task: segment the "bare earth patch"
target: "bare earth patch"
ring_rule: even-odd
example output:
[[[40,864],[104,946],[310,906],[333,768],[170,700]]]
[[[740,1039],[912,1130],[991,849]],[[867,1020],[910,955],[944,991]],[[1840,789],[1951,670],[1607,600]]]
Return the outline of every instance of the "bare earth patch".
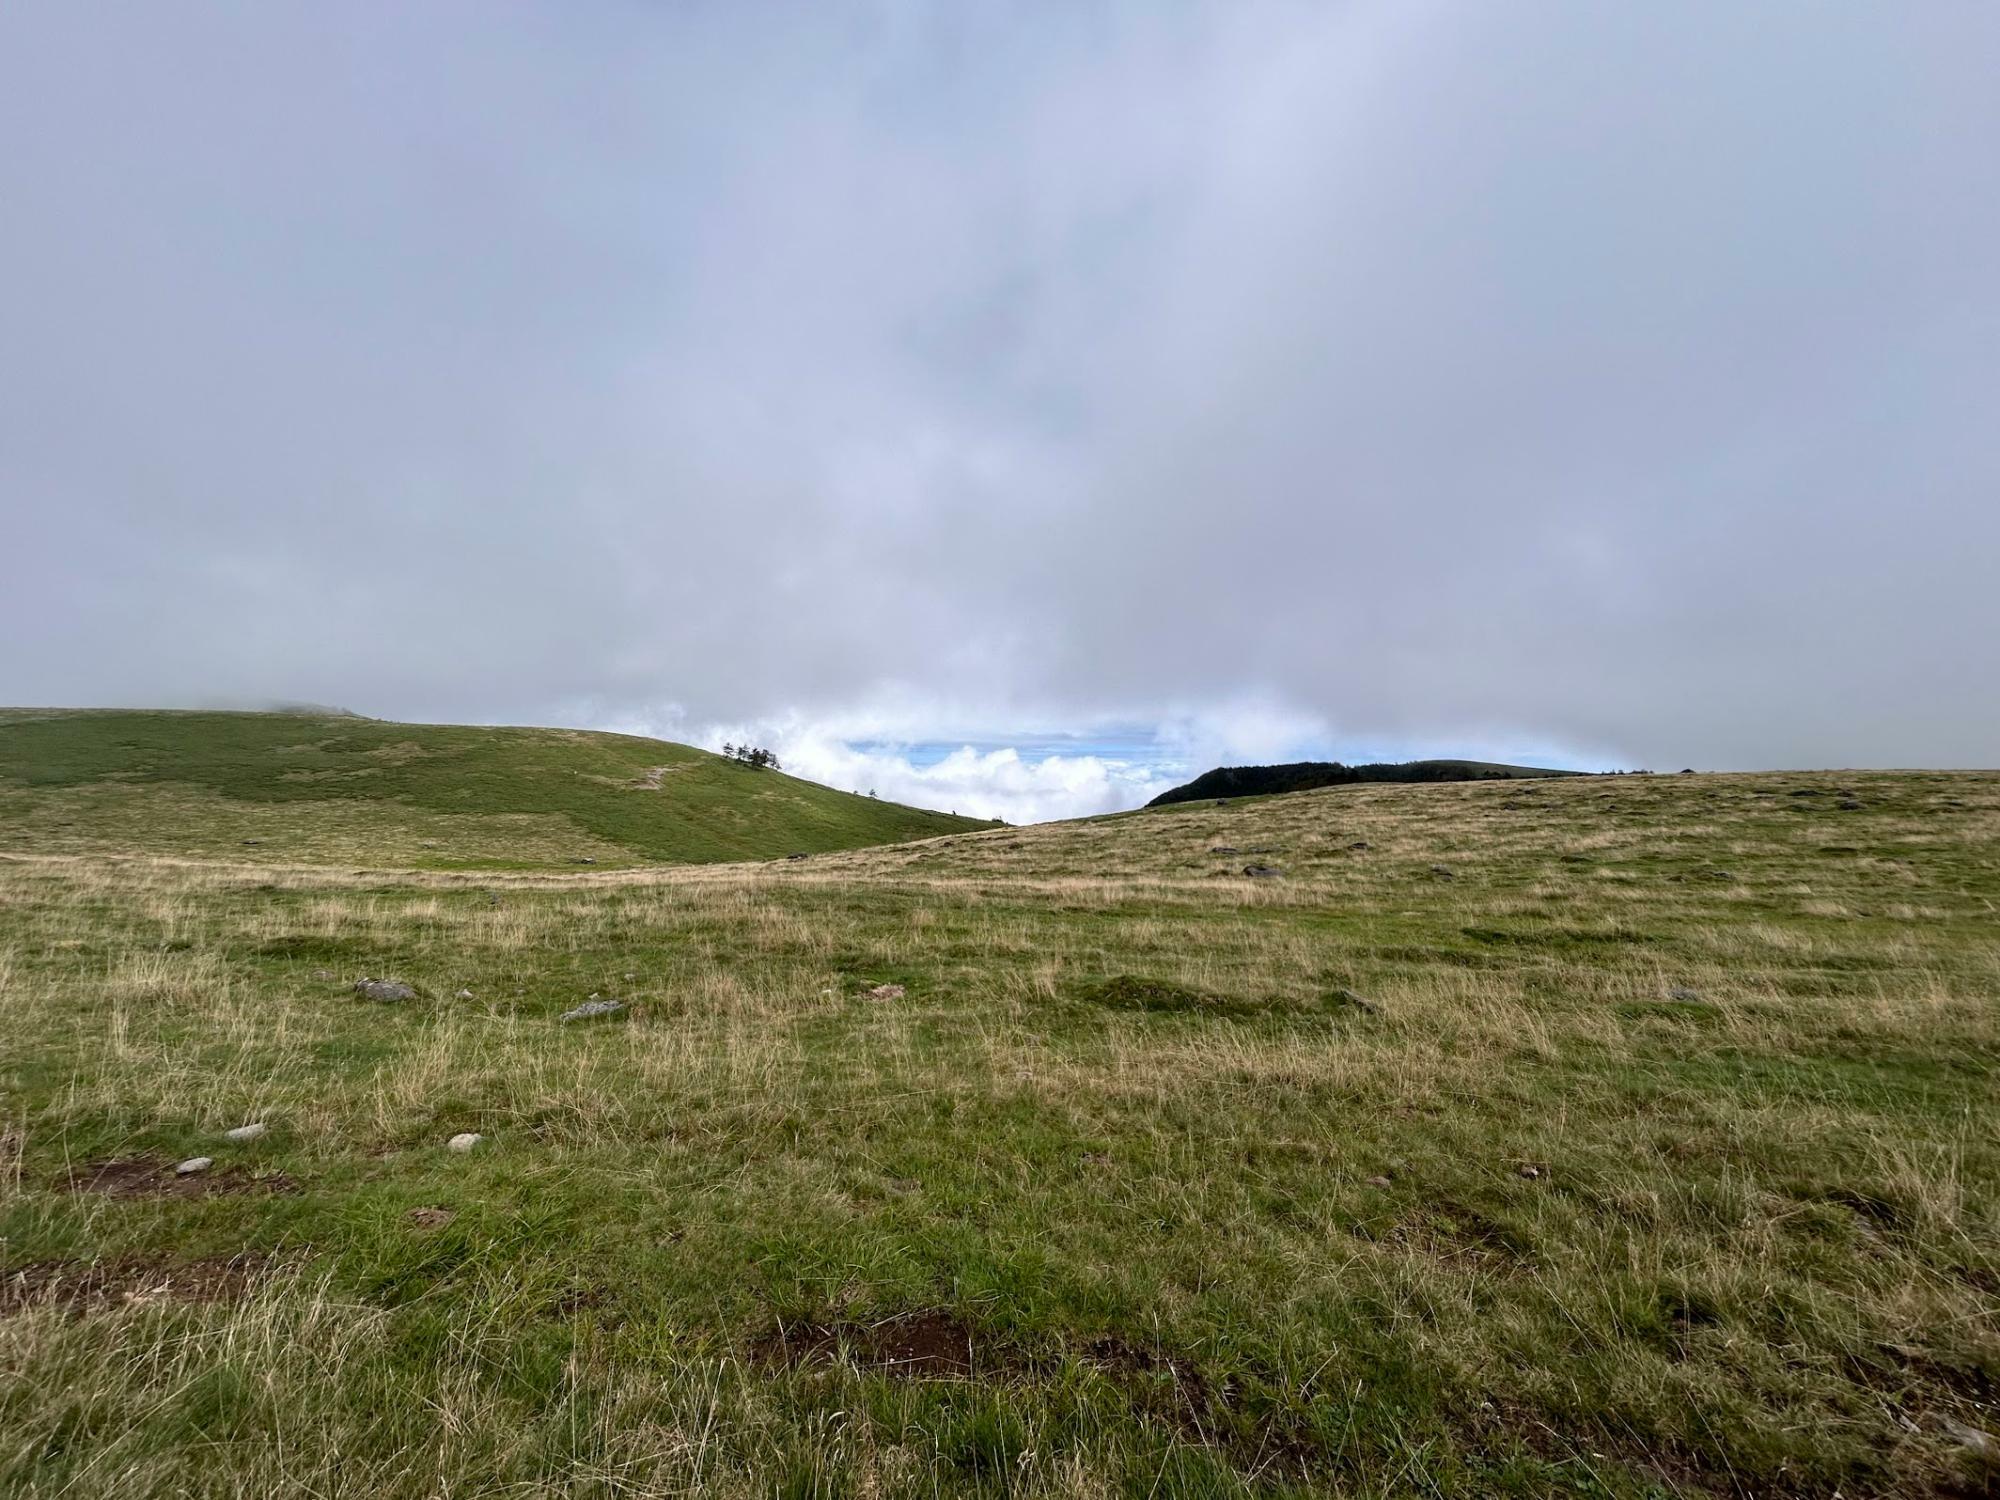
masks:
[[[202,1302],[234,1300],[247,1294],[255,1280],[268,1268],[267,1258],[251,1251],[232,1255],[181,1261],[158,1255],[128,1255],[105,1261],[43,1260],[12,1269],[0,1276],[0,1316],[14,1315],[38,1306],[55,1306],[77,1315],[105,1308],[140,1306],[167,1301]]]
[[[932,1309],[897,1316],[875,1323],[822,1324],[810,1322],[781,1323],[752,1343],[751,1358],[758,1364],[791,1366],[834,1361],[844,1349],[863,1370],[905,1378],[963,1378],[1009,1362],[980,1359],[971,1327],[948,1312]]]
[[[115,1198],[165,1197],[188,1198],[247,1193],[291,1194],[301,1190],[296,1180],[282,1172],[257,1173],[241,1167],[229,1167],[183,1176],[176,1175],[173,1165],[154,1157],[114,1158],[73,1169],[64,1183],[70,1190]]]

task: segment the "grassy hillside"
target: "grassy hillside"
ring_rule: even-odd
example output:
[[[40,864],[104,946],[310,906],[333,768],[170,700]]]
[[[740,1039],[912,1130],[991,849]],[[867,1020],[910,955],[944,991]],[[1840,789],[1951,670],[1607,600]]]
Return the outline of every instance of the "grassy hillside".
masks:
[[[336,715],[14,710],[0,712],[0,850],[49,853],[111,850],[235,857],[251,846],[273,860],[445,868],[760,859],[914,839],[991,825],[860,797],[775,772],[755,770],[687,746],[630,736],[564,730],[408,725]]]
[[[1979,1445],[2000,1430],[2000,776],[1927,774],[1674,777],[1367,787],[930,841],[791,864],[474,875],[273,867],[39,855],[0,859],[0,1493],[23,1496],[461,1495],[1112,1496],[1970,1496],[1996,1487]],[[360,974],[404,979],[416,998],[373,1005],[352,992]],[[610,1019],[562,1025],[557,1016],[594,992],[630,1002]],[[178,1180],[168,1164],[200,1154],[214,1166]]]

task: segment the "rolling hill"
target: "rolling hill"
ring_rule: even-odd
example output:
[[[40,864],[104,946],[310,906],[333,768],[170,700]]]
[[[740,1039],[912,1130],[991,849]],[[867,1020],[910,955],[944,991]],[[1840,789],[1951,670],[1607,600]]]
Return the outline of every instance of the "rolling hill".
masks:
[[[119,851],[279,860],[452,868],[507,868],[764,859],[917,839],[991,825],[842,792],[775,771],[753,769],[689,746],[634,736],[569,730],[400,724],[337,713],[0,710],[0,851],[43,853]]]
[[[1376,783],[1428,783],[1560,777],[1581,774],[1568,771],[1465,760],[1443,759],[1352,765],[1335,762],[1304,762],[1262,766],[1219,767],[1155,797],[1146,806],[1155,807],[1208,799],[1279,794],[1335,786]]]

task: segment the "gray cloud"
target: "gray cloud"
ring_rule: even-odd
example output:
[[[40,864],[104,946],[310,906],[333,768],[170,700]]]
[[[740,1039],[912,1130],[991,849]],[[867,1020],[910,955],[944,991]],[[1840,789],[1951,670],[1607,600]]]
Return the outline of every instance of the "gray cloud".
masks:
[[[1631,764],[1987,763],[2000,759],[2000,456],[1991,431],[2000,375],[2000,21],[1989,7],[1417,4],[1180,6],[113,5],[10,6],[0,31],[0,500],[7,522],[0,699],[45,703],[307,698],[403,717],[798,726],[907,740],[1147,723],[1208,750],[1510,746]]]

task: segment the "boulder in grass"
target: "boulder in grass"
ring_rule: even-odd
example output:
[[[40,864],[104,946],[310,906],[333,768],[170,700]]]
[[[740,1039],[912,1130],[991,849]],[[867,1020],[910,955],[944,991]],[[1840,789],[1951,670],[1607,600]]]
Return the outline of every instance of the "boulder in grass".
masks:
[[[258,1139],[267,1132],[267,1125],[262,1122],[254,1122],[225,1131],[225,1139],[234,1142],[246,1142]]]
[[[898,1000],[904,998],[906,991],[903,985],[891,983],[876,985],[868,991],[868,997],[877,1000]]]
[[[581,1004],[561,1014],[558,1019],[560,1024],[611,1016],[623,1012],[626,1008],[624,1002],[594,996]]]
[[[213,1165],[213,1158],[204,1156],[185,1159],[176,1165],[175,1172],[177,1176],[186,1177],[200,1174],[210,1169]]]
[[[467,1153],[474,1149],[483,1138],[480,1134],[471,1132],[462,1132],[450,1138],[446,1148],[456,1153]]]
[[[398,1002],[413,999],[416,993],[412,987],[399,981],[363,978],[355,986],[356,992],[364,998],[373,1001],[384,1003]]]

